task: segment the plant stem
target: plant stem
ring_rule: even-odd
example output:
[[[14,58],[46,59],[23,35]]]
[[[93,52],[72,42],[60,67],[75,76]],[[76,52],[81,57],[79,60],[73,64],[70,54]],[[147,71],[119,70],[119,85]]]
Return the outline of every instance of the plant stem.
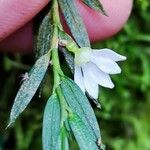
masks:
[[[57,73],[61,70],[60,67],[58,53],[58,35],[57,37],[58,33],[58,30],[56,26],[54,29],[54,31],[52,41],[52,47],[51,45],[52,53],[52,60],[53,68],[54,78],[54,82],[53,93],[58,86],[60,82],[60,80],[59,73]]]
[[[52,13],[52,20],[53,24],[62,29],[62,26],[60,20],[59,12],[58,1],[57,0],[53,0],[53,4]]]
[[[53,0],[52,13],[52,18],[54,30],[53,31],[53,35],[51,43],[52,57],[53,68],[54,76],[54,82],[53,93],[58,86],[59,86],[60,82],[60,74],[63,75],[63,73],[60,67],[58,52],[58,35],[59,37],[58,32],[58,26],[60,23],[59,15],[58,4],[57,0]]]
[[[69,110],[69,108],[65,100],[64,95],[63,95],[60,87],[61,77],[64,76],[64,75],[61,69],[59,60],[58,49],[59,32],[59,30],[61,26],[59,15],[58,3],[57,0],[53,0],[52,13],[53,29],[54,27],[53,33],[51,45],[52,55],[52,61],[54,77],[54,81],[53,92],[54,93],[56,92],[58,96],[60,101],[61,111],[61,127],[65,126],[64,125],[64,122],[67,118],[67,110]]]
[[[65,126],[64,125],[64,121],[67,119],[68,113],[66,112],[71,110],[70,109],[66,102],[63,93],[62,95],[62,91],[60,87],[61,86],[57,87],[56,91],[58,96],[60,100],[61,110],[61,127]]]

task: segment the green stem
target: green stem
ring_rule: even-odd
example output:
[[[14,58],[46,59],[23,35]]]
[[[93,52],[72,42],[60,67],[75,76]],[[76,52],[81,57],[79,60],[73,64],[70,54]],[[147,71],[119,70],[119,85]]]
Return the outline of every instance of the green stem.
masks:
[[[61,107],[61,125],[63,128],[64,122],[67,118],[67,110],[69,110],[69,108],[62,93],[60,86],[59,86],[61,81],[61,77],[64,76],[64,75],[61,69],[59,60],[58,49],[59,32],[59,28],[61,24],[60,22],[59,13],[58,4],[57,0],[53,0],[52,13],[52,17],[53,25],[54,29],[53,34],[51,45],[52,55],[53,73],[54,73],[54,82],[53,93],[56,92],[59,98]]]
[[[74,42],[71,42],[67,43],[66,47],[68,51],[73,52],[75,54],[77,52],[79,52],[79,48],[77,44],[73,41]],[[73,39],[72,38],[72,40],[73,40]]]
[[[61,110],[61,127],[65,126],[64,125],[64,121],[67,119],[68,113],[67,111],[70,111],[70,109],[66,102],[63,93],[62,95],[62,91],[60,87],[61,86],[57,87],[56,91],[58,96],[60,100]]]
[[[65,143],[68,142],[67,135],[66,131],[67,132],[64,126],[63,128],[62,126],[61,131],[61,150],[65,150],[69,148],[66,146],[69,146]]]
[[[59,33],[58,25],[60,24],[59,13],[58,4],[57,0],[53,0],[52,13],[52,19],[54,28],[52,40],[51,42],[52,56],[53,69],[54,75],[54,82],[53,93],[58,86],[59,86],[60,82],[60,75],[63,75],[63,73],[60,66],[58,52],[58,41],[59,36],[58,33],[59,35],[58,31]]]
[[[62,26],[60,20],[59,12],[58,1],[57,0],[53,0],[52,14],[52,21],[54,25],[55,25],[61,29],[62,29]]]
[[[63,30],[62,25],[61,25],[59,13],[58,0],[53,0],[52,15],[52,19],[53,25],[58,27],[58,31],[60,29],[62,32]],[[78,51],[79,48],[75,41],[71,38],[73,37],[70,37],[66,32],[66,34],[69,38],[71,40],[66,46],[67,49],[71,52],[76,53],[74,52]]]
[[[54,30],[54,31],[53,35],[51,48],[52,50],[52,60],[53,68],[54,78],[54,82],[53,93],[59,84],[60,82],[60,80],[59,73],[57,73],[61,70],[59,62],[58,51],[58,29],[55,25]]]

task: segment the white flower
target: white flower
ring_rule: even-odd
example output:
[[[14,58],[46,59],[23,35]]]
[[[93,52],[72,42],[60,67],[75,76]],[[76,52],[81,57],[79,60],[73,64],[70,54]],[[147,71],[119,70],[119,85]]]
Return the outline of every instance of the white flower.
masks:
[[[81,89],[85,94],[85,91],[87,91],[90,96],[95,99],[99,98],[98,97],[99,87],[99,85],[108,88],[113,88],[114,86],[113,82],[112,82],[110,77],[109,74],[116,74],[121,73],[121,69],[120,68],[116,62],[126,60],[126,57],[118,54],[115,52],[109,49],[91,50],[90,48],[84,47],[85,48],[80,48],[80,51],[76,53],[75,54],[75,70],[74,79],[76,83]]]

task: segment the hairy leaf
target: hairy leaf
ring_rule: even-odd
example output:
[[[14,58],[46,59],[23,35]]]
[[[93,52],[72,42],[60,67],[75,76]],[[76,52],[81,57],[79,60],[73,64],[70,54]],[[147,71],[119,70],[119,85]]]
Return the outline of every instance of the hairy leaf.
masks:
[[[80,117],[85,124],[89,130],[89,134],[91,134],[91,138],[92,137],[96,140],[101,138],[100,133],[99,127],[93,110],[88,100],[81,90],[72,80],[65,78],[64,78],[61,84],[61,87],[65,98],[68,104],[72,110],[73,111]]]
[[[93,9],[97,11],[101,11],[103,14],[107,16],[107,14],[104,8],[103,7],[102,2],[101,4],[100,0],[82,0],[86,5]]]
[[[65,32],[61,30],[59,30],[59,39],[61,40],[65,40],[70,43],[75,43],[76,44],[72,37]]]
[[[69,117],[69,121],[70,125],[75,137],[78,144],[81,150],[99,150],[99,149],[96,143],[93,139],[89,132],[88,128],[87,127],[79,116],[75,114],[70,114]]]
[[[24,81],[23,82],[16,96],[13,106],[11,110],[9,124],[8,126],[10,126],[22,112],[27,106],[36,92],[40,84],[43,79],[48,67],[49,63],[49,52],[38,59],[35,63],[33,67],[29,73],[28,78]]]
[[[50,45],[52,36],[53,28],[51,22],[50,14],[48,13],[43,19],[39,27],[38,33],[36,41],[36,57],[37,59],[48,52],[49,49],[50,51]]]
[[[74,73],[74,58],[72,54],[73,53],[68,52],[65,48],[60,48],[61,52],[62,52],[67,63],[70,69],[72,74]]]
[[[60,127],[60,107],[59,100],[56,94],[54,95],[52,95],[49,99],[46,105],[44,113],[43,122],[43,129],[42,136],[43,150],[57,150],[57,148],[56,148],[58,144],[59,139]]]
[[[84,47],[90,47],[90,43],[89,40],[88,35],[83,22],[76,5],[75,2],[75,0],[59,0],[60,8],[61,6],[61,11],[62,11],[68,25],[72,34],[79,46]]]

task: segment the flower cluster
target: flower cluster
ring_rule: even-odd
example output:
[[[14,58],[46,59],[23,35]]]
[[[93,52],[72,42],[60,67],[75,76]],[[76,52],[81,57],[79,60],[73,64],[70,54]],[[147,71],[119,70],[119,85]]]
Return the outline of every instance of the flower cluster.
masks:
[[[121,73],[121,69],[120,68],[116,62],[126,60],[126,57],[118,54],[115,52],[109,49],[92,50],[92,49],[85,47],[79,49],[79,51],[75,53],[75,70],[74,79],[76,83],[81,89],[85,94],[85,91],[88,91],[87,92],[91,98],[96,99],[98,98],[99,89],[99,85],[108,88],[113,88],[114,86],[113,82],[112,82],[110,77],[109,74],[117,74]]]

